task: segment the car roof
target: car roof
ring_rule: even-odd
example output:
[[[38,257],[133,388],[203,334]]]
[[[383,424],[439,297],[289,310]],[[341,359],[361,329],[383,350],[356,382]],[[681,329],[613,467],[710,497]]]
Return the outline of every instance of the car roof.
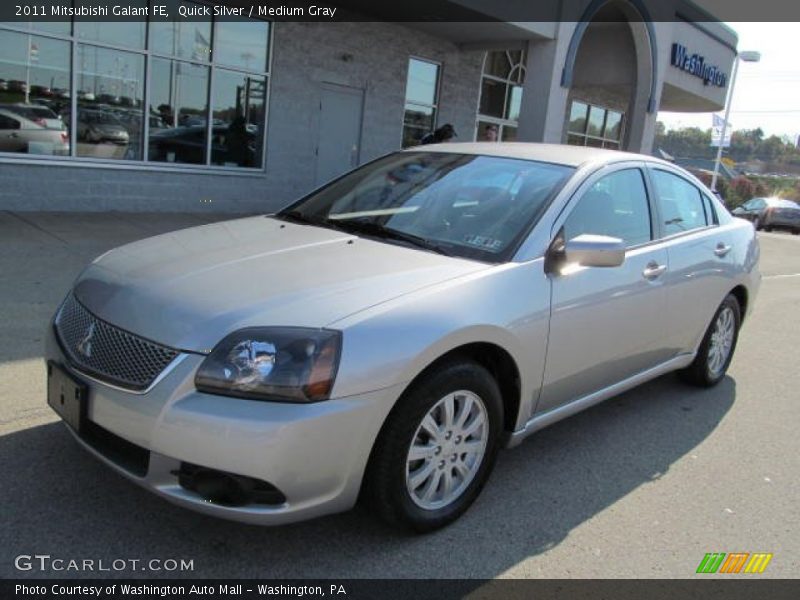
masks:
[[[1,114],[7,117],[12,118],[16,120],[27,121],[27,120],[24,116],[2,107],[0,107],[0,114]]]
[[[782,207],[797,207],[798,203],[793,200],[773,197],[767,197],[763,198],[755,198],[765,200],[767,204],[771,206]]]
[[[495,156],[539,161],[577,167],[590,162],[615,162],[631,160],[645,161],[667,165],[672,164],[650,156],[613,150],[561,144],[532,143],[520,142],[484,142],[448,143],[409,147],[406,151],[424,151]]]

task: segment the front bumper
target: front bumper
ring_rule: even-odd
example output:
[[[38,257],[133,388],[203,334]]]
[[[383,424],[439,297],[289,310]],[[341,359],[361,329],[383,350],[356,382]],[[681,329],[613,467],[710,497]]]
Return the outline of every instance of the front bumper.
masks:
[[[194,375],[204,357],[192,354],[180,355],[151,388],[142,393],[126,391],[95,380],[71,367],[50,327],[47,337],[45,358],[57,363],[89,386],[87,416],[91,423],[133,445],[148,458],[142,471],[132,468],[114,452],[109,452],[69,429],[85,449],[128,478],[173,503],[214,516],[262,525],[282,524],[347,510],[355,504],[370,451],[384,421],[402,390],[401,385],[360,395],[311,404],[296,404],[242,400],[197,392],[194,386]],[[226,506],[209,501],[197,493],[180,486],[178,474],[182,462],[257,479],[275,486],[287,499],[280,505],[249,504],[242,506]]]

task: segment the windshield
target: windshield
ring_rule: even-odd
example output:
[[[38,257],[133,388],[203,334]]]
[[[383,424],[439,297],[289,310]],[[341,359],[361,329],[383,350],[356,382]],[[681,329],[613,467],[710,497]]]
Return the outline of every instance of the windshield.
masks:
[[[434,152],[401,152],[385,157],[358,169],[282,211],[278,216],[367,235],[450,255],[492,262],[508,260],[518,244],[558,190],[574,171],[573,167],[509,158]]]

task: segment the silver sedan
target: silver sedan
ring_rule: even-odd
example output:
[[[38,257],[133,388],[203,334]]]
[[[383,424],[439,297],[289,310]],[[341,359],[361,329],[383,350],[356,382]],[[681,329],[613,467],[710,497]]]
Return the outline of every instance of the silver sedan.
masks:
[[[642,155],[557,145],[476,143],[436,145],[390,154],[344,175],[276,214],[229,221],[171,233],[123,246],[96,259],[79,277],[54,317],[47,341],[48,401],[86,449],[133,481],[172,502],[207,514],[259,524],[280,524],[347,510],[361,497],[383,519],[421,532],[444,526],[466,511],[487,481],[499,448],[515,445],[537,430],[648,380],[676,370],[690,385],[713,386],[725,376],[743,319],[752,308],[759,284],[759,248],[752,224],[733,217],[697,179],[673,165]]]

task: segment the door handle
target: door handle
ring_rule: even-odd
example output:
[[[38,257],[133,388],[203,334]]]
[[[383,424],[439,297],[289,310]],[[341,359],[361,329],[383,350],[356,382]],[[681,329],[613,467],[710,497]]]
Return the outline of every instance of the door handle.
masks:
[[[667,269],[667,265],[660,265],[653,261],[648,264],[643,271],[642,274],[644,278],[649,280],[653,280],[657,278],[664,273]]]
[[[18,138],[19,136],[19,134],[15,132],[14,132],[9,135],[10,138]]]
[[[717,244],[717,245],[714,251],[715,255],[719,257],[724,257],[731,250],[731,246],[725,244],[721,242]]]

